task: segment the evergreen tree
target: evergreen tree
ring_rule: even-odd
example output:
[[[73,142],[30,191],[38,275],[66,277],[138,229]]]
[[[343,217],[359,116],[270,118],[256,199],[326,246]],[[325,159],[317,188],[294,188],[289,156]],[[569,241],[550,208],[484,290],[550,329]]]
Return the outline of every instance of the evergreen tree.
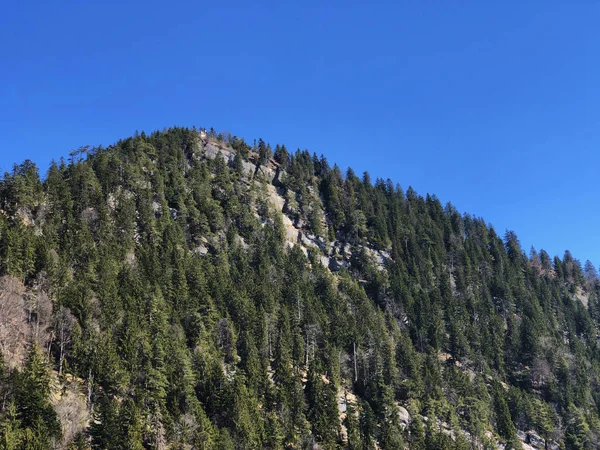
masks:
[[[49,446],[52,439],[61,437],[61,429],[56,413],[50,402],[51,384],[49,369],[37,344],[33,344],[29,351],[23,372],[19,375],[15,397],[17,410],[22,426],[25,430],[24,440],[28,441],[26,445],[36,445]]]
[[[508,405],[506,401],[502,385],[498,382],[494,382],[492,386],[492,394],[494,398],[494,406],[496,418],[496,424],[498,432],[505,442],[506,447],[511,449],[520,448],[516,434],[516,429],[513,422]]]

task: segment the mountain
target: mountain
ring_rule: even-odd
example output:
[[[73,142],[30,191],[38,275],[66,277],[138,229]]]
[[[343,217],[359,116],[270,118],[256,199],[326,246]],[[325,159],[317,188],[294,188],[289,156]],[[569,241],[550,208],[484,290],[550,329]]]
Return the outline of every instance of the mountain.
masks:
[[[383,449],[600,448],[600,285],[595,268],[588,261],[584,267],[567,251],[562,259],[534,249],[526,256],[514,231],[501,236],[481,218],[459,213],[451,204],[443,206],[434,195],[423,197],[388,180],[372,180],[349,169],[345,175],[323,157],[259,141],[252,146],[238,138],[195,129],[175,128],[147,135],[143,132],[106,148],[83,147],[49,168],[43,180],[31,160],[18,165],[0,181],[0,449]]]

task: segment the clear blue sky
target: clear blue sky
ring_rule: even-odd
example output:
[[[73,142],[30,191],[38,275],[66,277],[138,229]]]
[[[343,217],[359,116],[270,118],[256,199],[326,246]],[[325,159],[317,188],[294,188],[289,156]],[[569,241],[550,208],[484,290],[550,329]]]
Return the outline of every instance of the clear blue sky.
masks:
[[[0,167],[5,170],[26,158],[36,161],[44,173],[50,161],[83,144],[107,145],[138,130],[150,131],[174,125],[215,127],[252,140],[256,137],[325,154],[330,162],[398,182],[406,189],[411,184],[420,194],[430,193],[492,223],[499,233],[513,228],[527,251],[531,245],[560,256],[567,248],[583,262],[588,258],[600,266],[599,211],[600,121],[600,3],[596,2],[464,2],[320,2],[74,1],[48,2],[20,1],[5,3],[0,20]]]

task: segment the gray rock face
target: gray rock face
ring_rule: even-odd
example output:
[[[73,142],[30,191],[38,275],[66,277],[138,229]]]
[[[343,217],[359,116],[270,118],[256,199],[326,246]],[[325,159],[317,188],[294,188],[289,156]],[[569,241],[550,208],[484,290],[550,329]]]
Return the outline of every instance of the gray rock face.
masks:
[[[387,261],[391,259],[390,255],[388,252],[380,250],[374,250],[368,247],[362,246],[366,253],[373,262],[378,270],[381,271],[385,269]]]
[[[528,431],[525,438],[525,442],[535,449],[545,449],[545,444],[544,439],[540,436],[534,431]],[[549,442],[549,447],[547,448],[555,448]]]
[[[280,212],[284,209],[285,201],[278,189],[273,186],[267,186],[267,191],[269,195],[269,200],[271,204],[275,209],[276,211]],[[287,216],[285,217],[289,220]]]
[[[274,170],[264,166],[260,166],[256,175],[268,183],[272,183],[275,177],[275,172]]]
[[[346,413],[347,409],[347,402],[345,398],[346,397],[340,396],[338,399],[338,411],[343,414],[344,413]]]
[[[384,265],[386,260],[382,254],[380,253],[382,252],[375,252],[375,263],[378,265],[382,266]]]
[[[544,442],[542,438],[533,431],[531,431],[527,433],[527,442],[533,445],[544,445]]]
[[[350,244],[345,244],[343,247],[342,252],[344,257],[349,259],[352,255],[351,246]]]
[[[335,244],[334,242],[330,242],[326,244],[325,243],[325,248],[324,250],[326,254],[331,256],[334,254],[335,250]]]
[[[209,142],[205,144],[203,149],[204,155],[209,159],[214,159],[220,154],[225,160],[227,164],[232,164],[235,154],[229,150],[223,149],[212,143]]]
[[[273,185],[280,187],[284,187],[284,182],[286,175],[287,175],[285,171],[278,167],[276,171],[275,175],[272,181]]]
[[[348,268],[350,264],[346,261],[341,259],[335,258],[331,258],[329,264],[329,268],[332,272],[336,272],[344,268]]]
[[[324,245],[324,244],[320,239],[313,235],[308,233],[303,232],[299,232],[299,242],[303,245],[307,247],[316,247],[322,250],[325,250]]]
[[[314,245],[310,239],[309,239],[305,233],[301,232],[300,231],[298,238],[299,243],[304,246],[314,246]]]
[[[256,170],[256,166],[250,162],[244,161],[242,163],[244,175],[248,177],[253,177]]]
[[[206,157],[210,159],[214,159],[217,155],[219,151],[219,148],[210,143],[208,143],[204,146],[203,150]]]

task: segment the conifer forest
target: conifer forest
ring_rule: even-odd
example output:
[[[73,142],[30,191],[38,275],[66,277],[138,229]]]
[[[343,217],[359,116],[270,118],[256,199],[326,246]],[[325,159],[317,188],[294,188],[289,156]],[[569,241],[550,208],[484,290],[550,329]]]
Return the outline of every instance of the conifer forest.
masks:
[[[600,449],[600,280],[592,262],[581,263],[568,251],[557,257],[541,249],[523,249],[515,232],[495,229],[482,218],[463,213],[432,195],[424,196],[389,179],[372,179],[367,172],[344,171],[323,156],[258,140],[253,142],[203,129],[173,128],[148,134],[140,133],[107,147],[82,147],[42,169],[28,159],[15,165],[0,178],[0,450],[87,449],[221,450],[254,449],[442,450],[533,449]]]

